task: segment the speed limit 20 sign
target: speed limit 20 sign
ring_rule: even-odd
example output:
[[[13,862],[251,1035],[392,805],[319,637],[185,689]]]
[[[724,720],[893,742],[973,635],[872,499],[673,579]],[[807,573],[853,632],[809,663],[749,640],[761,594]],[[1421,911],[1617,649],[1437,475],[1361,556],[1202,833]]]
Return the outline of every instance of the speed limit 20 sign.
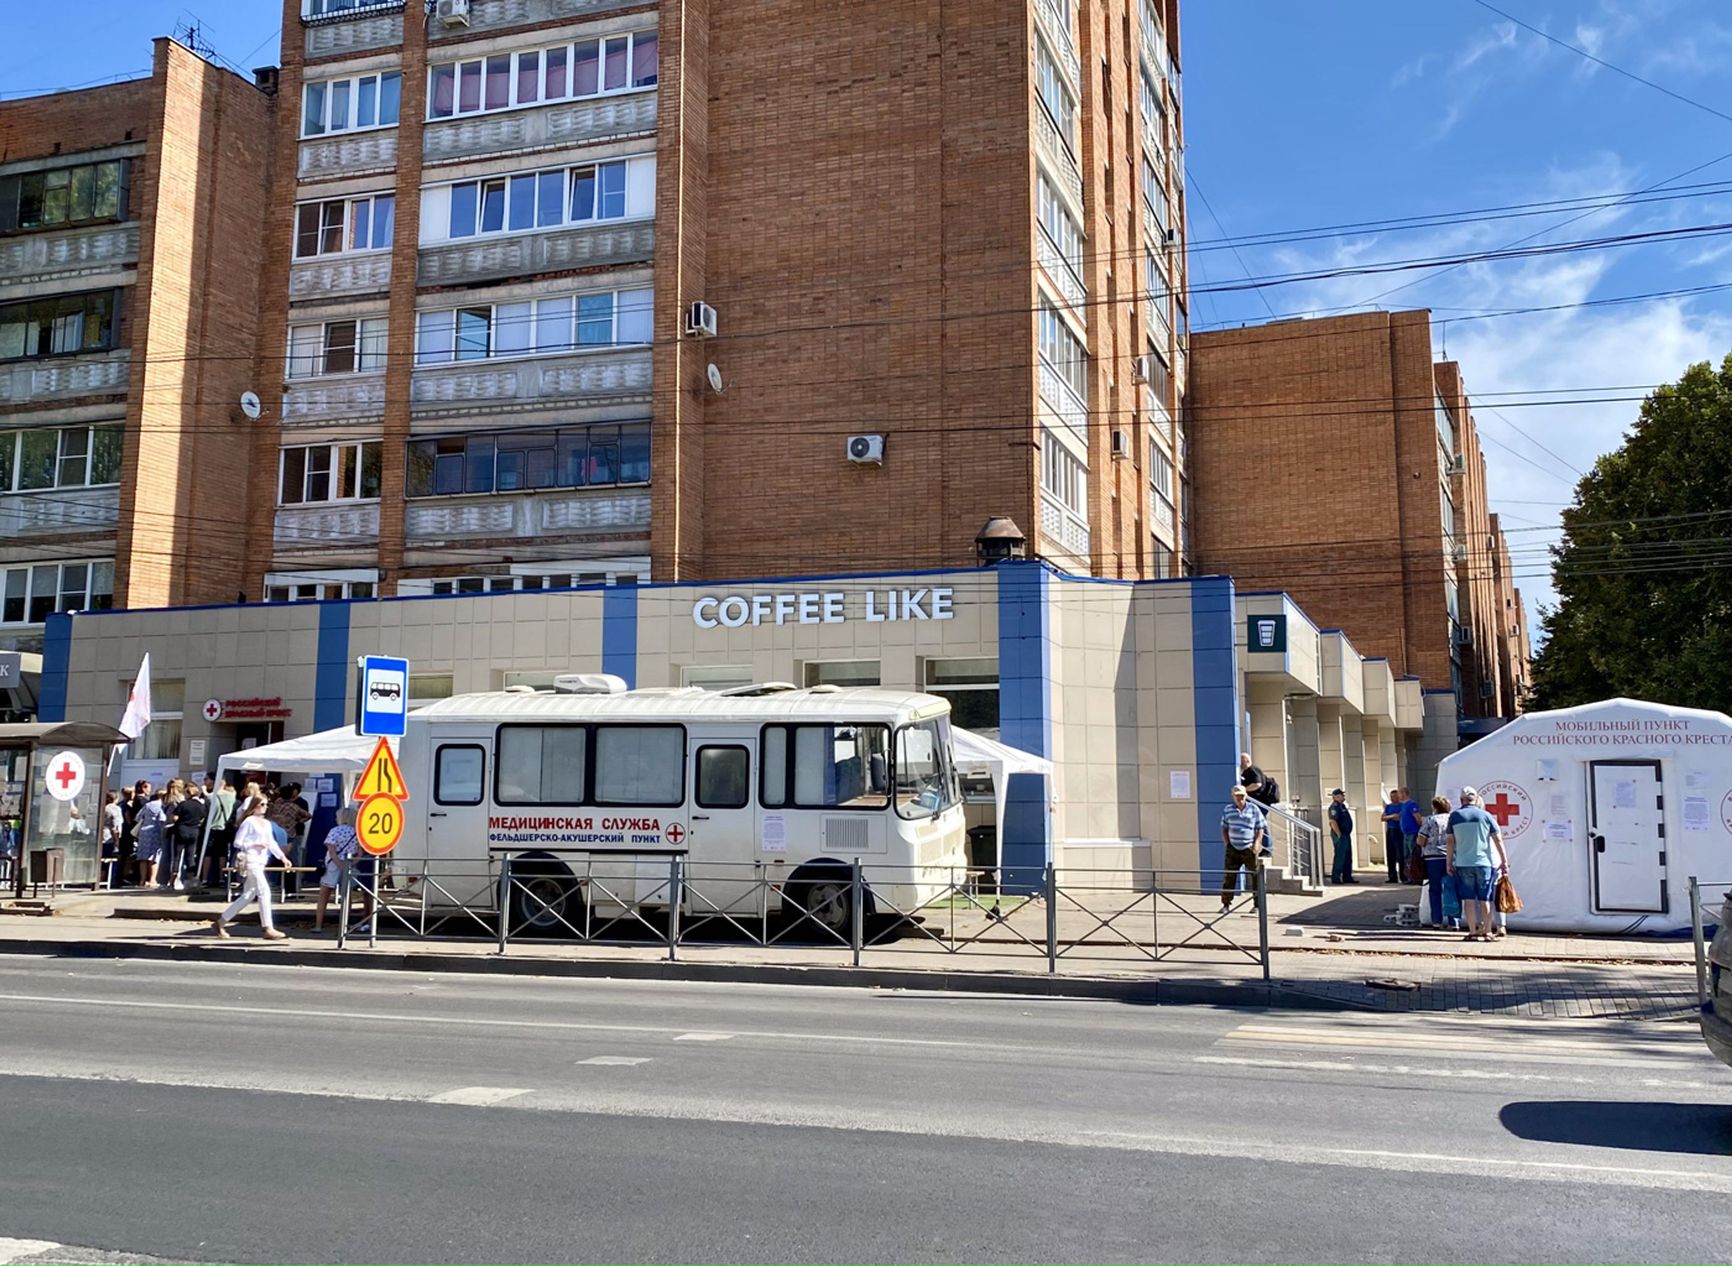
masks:
[[[392,795],[376,794],[366,799],[361,805],[355,826],[360,845],[369,855],[383,855],[392,851],[402,835],[405,815],[402,803]]]

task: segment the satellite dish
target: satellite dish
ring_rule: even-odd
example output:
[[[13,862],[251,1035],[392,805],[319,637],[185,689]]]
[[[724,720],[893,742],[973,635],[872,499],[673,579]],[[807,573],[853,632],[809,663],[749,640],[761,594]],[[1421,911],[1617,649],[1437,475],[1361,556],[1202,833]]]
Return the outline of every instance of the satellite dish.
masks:
[[[725,391],[725,385],[720,370],[713,362],[707,366],[707,379],[710,387],[718,396]]]
[[[244,415],[250,420],[258,420],[262,414],[262,403],[259,396],[255,392],[247,391],[240,396],[240,407]]]

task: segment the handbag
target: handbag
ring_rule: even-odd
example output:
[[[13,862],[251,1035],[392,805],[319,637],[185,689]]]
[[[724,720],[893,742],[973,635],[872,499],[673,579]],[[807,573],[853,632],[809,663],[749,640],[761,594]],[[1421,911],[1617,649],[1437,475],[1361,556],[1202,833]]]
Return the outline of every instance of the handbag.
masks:
[[[1495,889],[1495,908],[1501,913],[1507,914],[1520,912],[1524,906],[1507,873],[1502,873],[1498,878]]]
[[[1425,881],[1427,874],[1426,865],[1421,849],[1417,846],[1409,852],[1404,860],[1404,877],[1409,884],[1419,884]]]

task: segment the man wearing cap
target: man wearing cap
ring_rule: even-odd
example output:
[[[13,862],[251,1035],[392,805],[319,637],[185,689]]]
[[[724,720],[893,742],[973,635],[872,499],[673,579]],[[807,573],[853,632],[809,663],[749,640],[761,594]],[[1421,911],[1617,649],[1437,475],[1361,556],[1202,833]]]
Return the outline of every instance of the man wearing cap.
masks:
[[[1329,826],[1334,849],[1330,882],[1344,884],[1358,883],[1353,877],[1353,846],[1352,835],[1354,823],[1350,808],[1346,803],[1344,789],[1337,788],[1332,793],[1332,802],[1328,809]]]
[[[1459,807],[1447,819],[1445,845],[1446,869],[1454,878],[1468,932],[1465,941],[1488,941],[1494,938],[1493,895],[1498,874],[1507,868],[1507,857],[1503,850],[1499,825],[1493,817],[1478,805],[1478,792],[1470,786],[1462,788]]]
[[[1235,784],[1231,789],[1231,801],[1224,810],[1221,822],[1222,837],[1225,848],[1224,873],[1221,892],[1222,910],[1229,909],[1238,888],[1238,871],[1243,867],[1249,884],[1254,887],[1256,874],[1259,864],[1258,855],[1265,833],[1265,818],[1261,807],[1249,799],[1244,786]]]

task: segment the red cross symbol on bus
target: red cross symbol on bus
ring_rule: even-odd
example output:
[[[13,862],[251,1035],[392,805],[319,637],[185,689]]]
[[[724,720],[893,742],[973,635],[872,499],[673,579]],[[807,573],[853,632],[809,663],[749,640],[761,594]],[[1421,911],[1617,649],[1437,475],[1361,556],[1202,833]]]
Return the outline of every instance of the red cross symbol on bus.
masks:
[[[668,826],[665,833],[669,842],[674,845],[678,845],[684,837],[686,833],[683,827],[676,822]]]
[[[1509,800],[1504,792],[1499,792],[1495,798],[1486,804],[1486,811],[1498,821],[1500,828],[1508,826],[1511,819],[1520,816],[1521,808],[1519,804]]]
[[[66,790],[82,775],[74,769],[70,762],[65,762],[60,769],[53,776],[61,782],[62,789]]]

